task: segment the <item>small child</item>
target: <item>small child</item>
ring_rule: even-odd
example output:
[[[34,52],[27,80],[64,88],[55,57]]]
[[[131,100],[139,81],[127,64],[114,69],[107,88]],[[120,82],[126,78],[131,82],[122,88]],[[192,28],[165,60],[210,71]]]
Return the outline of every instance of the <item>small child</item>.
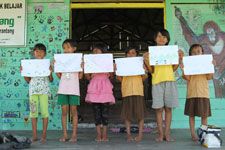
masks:
[[[77,106],[80,105],[80,98],[79,79],[81,79],[83,75],[83,73],[81,72],[69,72],[67,73],[58,73],[56,74],[60,79],[59,87],[58,92],[58,104],[60,104],[62,109],[62,121],[63,137],[60,138],[61,143],[62,142],[66,142],[68,140],[67,129],[67,119],[69,108],[69,104],[70,106],[70,110],[72,118],[72,126],[73,128],[72,135],[69,141],[75,143],[77,140],[77,133],[78,119]],[[77,47],[77,43],[71,39],[67,39],[63,42],[62,46],[65,54],[66,53],[73,53],[76,51]]]
[[[117,76],[117,79],[122,82],[121,85],[122,96],[123,98],[122,103],[122,107],[121,118],[125,120],[125,124],[127,133],[127,141],[130,142],[134,140],[137,142],[141,141],[143,137],[144,119],[145,106],[144,95],[144,91],[143,82],[147,77],[147,75],[137,75],[135,76],[126,76],[120,77],[122,76]],[[138,122],[139,131],[138,136],[133,139],[130,129],[131,129],[131,121],[133,120],[137,120]],[[133,47],[128,47],[125,53],[126,57],[137,57],[138,53],[137,49]]]
[[[100,141],[106,142],[108,141],[107,130],[109,110],[109,104],[114,104],[115,102],[115,97],[114,99],[112,88],[113,90],[113,86],[109,78],[114,74],[106,73],[95,73],[91,74],[87,74],[85,75],[88,80],[90,80],[90,82],[88,86],[87,93],[85,100],[88,103],[92,103],[94,114],[97,136],[95,140],[98,142],[102,142]],[[102,44],[97,44],[93,46],[93,53],[96,54],[101,54],[108,49]]]
[[[45,77],[24,77],[24,78],[29,85],[29,97],[30,113],[30,117],[32,121],[32,130],[33,134],[32,141],[34,142],[38,140],[37,133],[37,122],[38,114],[39,102],[40,104],[40,108],[43,121],[43,130],[42,135],[41,142],[44,143],[46,142],[46,138],[48,123],[48,115],[49,117],[48,108],[48,96],[50,91],[49,88],[49,81],[52,82],[53,80],[52,74],[52,70],[50,67],[50,75]],[[34,46],[34,55],[35,59],[44,59],[44,58],[46,55],[46,49],[45,45],[39,43]]]
[[[174,140],[170,135],[170,129],[172,117],[172,108],[178,107],[178,95],[176,82],[175,78],[174,73],[177,69],[179,65],[166,65],[150,66],[149,61],[149,53],[145,53],[144,55],[144,59],[145,63],[148,68],[149,72],[153,73],[152,74],[152,90],[153,102],[152,106],[156,111],[156,118],[158,130],[158,136],[155,140],[158,142],[162,142],[163,140],[170,141],[174,141]],[[164,46],[169,44],[170,40],[170,36],[168,31],[164,29],[160,29],[162,30],[157,31],[154,36],[154,40],[157,46]],[[163,131],[163,111],[165,111],[165,134]],[[179,62],[181,61],[181,57],[183,53],[180,49],[179,51]]]
[[[211,112],[209,96],[209,91],[208,80],[210,80],[213,78],[213,74],[190,75],[184,75],[184,71],[183,74],[183,78],[188,81],[187,82],[187,101],[186,99],[184,114],[188,116],[189,116],[189,122],[192,140],[197,142],[198,138],[195,133],[195,116],[201,117],[201,124],[203,125],[207,125],[207,117],[211,116]],[[190,47],[189,54],[189,55],[193,56],[194,55],[200,55],[204,54],[202,46],[199,44],[194,44]],[[182,72],[183,70],[183,66],[181,66]],[[214,62],[213,60],[213,64],[215,65]]]

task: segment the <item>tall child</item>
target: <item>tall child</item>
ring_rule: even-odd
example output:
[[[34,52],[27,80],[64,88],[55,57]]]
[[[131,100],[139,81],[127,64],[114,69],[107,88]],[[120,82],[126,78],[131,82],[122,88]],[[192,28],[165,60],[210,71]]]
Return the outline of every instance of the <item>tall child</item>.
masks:
[[[184,75],[184,71],[183,73],[183,78],[188,81],[187,82],[187,99],[185,105],[185,109],[184,114],[188,116],[189,116],[189,122],[192,140],[197,142],[198,138],[195,133],[195,116],[201,117],[201,124],[203,125],[207,125],[207,117],[211,116],[211,112],[209,96],[209,89],[208,80],[213,79],[213,74],[190,75]],[[194,44],[190,47],[189,54],[189,55],[193,56],[194,55],[200,55],[204,54],[202,46],[198,44]],[[183,71],[183,67],[182,65],[182,69]]]
[[[96,141],[99,142],[103,141],[104,142],[108,141],[107,130],[109,110],[109,104],[114,104],[115,102],[115,97],[114,99],[112,88],[113,90],[113,86],[109,79],[112,74],[108,73],[95,73],[91,74],[85,74],[86,78],[90,80],[90,82],[88,86],[87,93],[85,100],[86,102],[91,103],[92,103],[94,114],[96,128],[97,134]],[[108,49],[105,48],[107,47],[102,44],[97,44],[93,46],[93,53],[96,54],[101,54]]]
[[[79,79],[81,79],[83,75],[83,73],[81,72],[69,72],[67,73],[57,73],[57,75],[60,79],[59,87],[58,92],[58,102],[61,106],[62,112],[62,121],[63,137],[60,138],[60,141],[63,142],[67,141],[68,137],[67,130],[67,118],[69,110],[69,108],[71,113],[72,119],[72,127],[73,129],[71,137],[69,141],[74,143],[75,142],[77,141],[77,133],[78,119],[77,106],[80,105],[80,98]],[[66,53],[71,53],[71,54],[75,52],[77,48],[77,43],[71,39],[67,39],[63,42],[62,46],[65,54]],[[70,109],[69,107],[70,105]]]
[[[48,115],[49,117],[48,108],[48,96],[50,91],[49,88],[49,81],[52,82],[53,80],[52,74],[52,70],[50,67],[50,75],[45,77],[24,77],[27,82],[28,84],[29,82],[29,97],[30,113],[30,117],[32,121],[32,129],[33,135],[32,140],[33,142],[38,140],[37,133],[37,120],[38,116],[39,102],[40,104],[40,108],[43,121],[43,129],[41,141],[42,143],[46,142],[46,138],[48,123]],[[46,55],[46,49],[45,45],[39,43],[35,45],[33,50],[34,50],[33,54],[35,59],[44,59],[44,58]]]
[[[174,73],[177,69],[179,65],[168,65],[150,66],[149,61],[149,53],[145,53],[144,55],[144,59],[146,66],[147,64],[148,69],[152,74],[152,90],[153,102],[152,106],[156,111],[156,117],[158,132],[158,136],[156,139],[157,142],[162,142],[164,138],[167,141],[174,141],[174,140],[170,135],[170,130],[172,115],[172,108],[178,107],[178,96],[177,87],[175,79]],[[168,31],[164,29],[157,31],[154,36],[154,39],[156,46],[164,46],[169,44],[170,40],[170,36]],[[165,111],[165,133],[163,130],[163,111]],[[179,50],[179,56],[181,56],[182,52],[182,51]]]
[[[121,83],[122,99],[123,97],[122,104],[122,109],[121,116],[123,120],[124,118],[127,134],[127,141],[129,142],[133,140],[137,142],[141,141],[143,137],[144,117],[145,104],[144,97],[143,80],[147,79],[147,75],[138,75],[134,76],[126,76],[120,77],[122,76],[117,76],[117,79],[123,83]],[[133,120],[137,120],[138,122],[139,131],[138,136],[133,139],[130,129],[131,127],[131,121]],[[125,53],[126,57],[134,57],[138,56],[138,52],[136,48],[131,47],[127,49]]]

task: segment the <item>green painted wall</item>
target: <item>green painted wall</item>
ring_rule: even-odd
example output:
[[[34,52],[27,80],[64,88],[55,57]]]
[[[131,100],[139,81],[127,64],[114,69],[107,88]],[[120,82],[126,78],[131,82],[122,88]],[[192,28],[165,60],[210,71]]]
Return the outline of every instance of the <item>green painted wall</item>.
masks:
[[[184,31],[179,20],[175,15],[175,7],[181,10],[183,18],[187,21],[186,26],[190,27],[194,34],[194,37],[197,38],[203,37],[204,35],[203,27],[207,21],[212,21],[216,23],[219,27],[221,31],[216,32],[217,35],[220,35],[221,41],[220,43],[217,43],[217,49],[222,50],[220,54],[225,53],[225,46],[222,45],[225,44],[225,26],[224,21],[225,21],[224,17],[225,13],[225,0],[199,0],[195,1],[179,0],[172,0],[170,1],[166,1],[167,26],[167,29],[170,31],[172,40],[170,44],[178,44],[180,48],[184,50],[187,56],[188,52],[190,46],[184,36],[189,34]],[[172,128],[189,128],[188,116],[184,116],[184,109],[186,93],[186,85],[185,81],[180,78],[181,73],[182,72],[178,71],[177,76],[177,81],[179,92],[179,100],[180,104],[179,108],[178,108],[173,111],[173,117]],[[210,117],[208,123],[222,127],[225,127],[225,118],[223,114],[225,113],[225,98],[216,98],[215,92],[215,88],[213,82],[214,81],[210,81],[210,96],[212,113],[212,117]],[[210,45],[207,40],[202,38],[201,40],[197,40],[197,42],[202,44],[206,46]],[[225,85],[221,82],[224,80],[224,75],[221,75],[218,81],[220,82],[220,87],[223,87],[223,93],[225,89],[224,90]],[[200,124],[200,119],[198,117],[196,124],[197,128]]]
[[[29,119],[27,123],[23,120],[29,115],[28,98],[28,85],[20,75],[20,60],[26,58],[32,57],[31,53],[33,45],[40,42],[43,43],[47,46],[47,58],[52,58],[53,54],[61,52],[62,48],[61,47],[62,42],[69,36],[69,14],[70,10],[69,5],[69,0],[28,0],[27,5],[27,46],[23,48],[0,48],[0,116],[0,130],[31,130],[31,123]],[[61,119],[60,121],[61,112],[60,108],[57,104],[56,98],[56,94],[58,81],[55,75],[54,82],[50,84],[52,96],[50,97],[49,104],[49,110],[50,114],[49,121],[49,129],[61,129]],[[41,119],[40,117],[38,129],[41,129]]]

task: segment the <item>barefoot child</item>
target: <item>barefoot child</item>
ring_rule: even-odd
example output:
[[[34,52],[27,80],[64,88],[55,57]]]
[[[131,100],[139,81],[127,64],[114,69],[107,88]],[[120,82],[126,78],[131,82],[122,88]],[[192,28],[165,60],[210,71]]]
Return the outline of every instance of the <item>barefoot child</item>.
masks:
[[[49,88],[49,81],[52,82],[53,80],[51,67],[50,70],[50,75],[45,77],[24,77],[27,82],[28,84],[29,82],[29,97],[30,113],[30,117],[32,121],[32,129],[33,135],[32,140],[33,142],[38,140],[37,133],[37,123],[39,103],[40,103],[40,108],[43,121],[43,128],[41,142],[44,143],[46,142],[46,138],[48,123],[48,115],[49,117],[48,108],[48,95],[50,91]],[[40,43],[34,46],[34,55],[35,59],[44,59],[44,58],[46,55],[46,46]]]
[[[144,55],[144,59],[145,63],[148,68],[149,72],[153,73],[152,74],[152,90],[153,102],[152,106],[156,111],[156,117],[158,132],[158,136],[156,139],[157,142],[162,142],[163,140],[170,141],[174,141],[174,140],[170,135],[170,129],[172,117],[172,108],[178,107],[178,98],[177,87],[174,74],[178,67],[178,65],[166,65],[150,66],[149,61],[149,53],[145,53]],[[157,46],[163,46],[168,45],[170,40],[170,36],[168,31],[164,29],[157,31],[155,35],[154,36],[154,40]],[[165,111],[165,133],[163,130],[163,111]],[[183,51],[179,51],[180,54]],[[181,54],[178,55],[181,56]]]
[[[189,122],[192,140],[197,142],[198,138],[195,133],[195,116],[201,117],[201,124],[203,125],[207,125],[207,119],[210,115],[211,117],[211,112],[209,96],[209,91],[208,80],[210,80],[213,78],[213,74],[190,75],[184,75],[184,71],[183,73],[183,77],[187,82],[187,99],[185,105],[185,109],[184,114],[188,116],[189,116]],[[193,56],[194,55],[202,55],[203,53],[203,49],[201,45],[197,44],[193,44],[190,48],[189,53],[189,55]],[[182,72],[183,70],[183,65],[182,67]]]
[[[80,98],[79,79],[81,79],[83,75],[83,73],[81,72],[70,72],[66,73],[57,73],[57,75],[60,79],[59,87],[58,92],[58,102],[61,106],[62,112],[62,121],[63,137],[60,138],[60,141],[63,142],[67,141],[68,137],[67,132],[67,118],[69,110],[69,108],[71,113],[72,119],[72,129],[73,129],[71,137],[69,141],[75,143],[77,140],[77,131],[78,119],[77,106],[80,105]],[[67,39],[63,42],[62,46],[65,54],[66,53],[74,53],[76,50],[76,44],[73,40],[69,39]],[[70,109],[69,107],[70,105]]]
[[[117,80],[121,81],[121,88],[123,100],[122,101],[122,109],[121,116],[123,120],[124,118],[127,134],[127,141],[129,142],[133,140],[137,142],[141,141],[143,137],[144,117],[145,103],[144,99],[143,82],[147,77],[147,75],[138,75],[136,76],[126,76],[120,77],[122,76],[117,76]],[[133,120],[137,120],[138,124],[139,130],[138,136],[133,139],[130,129],[131,129],[131,121]],[[131,47],[127,49],[125,53],[126,57],[134,57],[138,56],[138,51],[134,48]]]
[[[113,95],[113,90],[112,92],[113,87],[112,83],[110,81],[110,74],[112,77],[112,74],[108,73],[94,73],[92,74],[87,74],[85,75],[88,80],[90,80],[90,82],[88,86],[87,94],[85,100],[87,103],[91,103],[93,107],[95,122],[96,127],[97,135],[95,140],[98,142],[104,142],[108,141],[107,130],[108,121],[109,109],[109,105],[115,103],[115,99]],[[96,54],[102,54],[105,50],[106,52],[106,47],[102,44],[97,44],[93,46],[93,53]]]

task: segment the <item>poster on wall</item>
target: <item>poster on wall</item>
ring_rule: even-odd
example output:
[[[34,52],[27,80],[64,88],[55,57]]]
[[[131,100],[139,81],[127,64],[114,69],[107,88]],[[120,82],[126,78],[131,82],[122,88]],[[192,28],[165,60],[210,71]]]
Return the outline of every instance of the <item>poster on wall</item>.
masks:
[[[26,42],[26,1],[24,0],[1,0],[0,3],[0,47],[19,46],[25,46]]]

